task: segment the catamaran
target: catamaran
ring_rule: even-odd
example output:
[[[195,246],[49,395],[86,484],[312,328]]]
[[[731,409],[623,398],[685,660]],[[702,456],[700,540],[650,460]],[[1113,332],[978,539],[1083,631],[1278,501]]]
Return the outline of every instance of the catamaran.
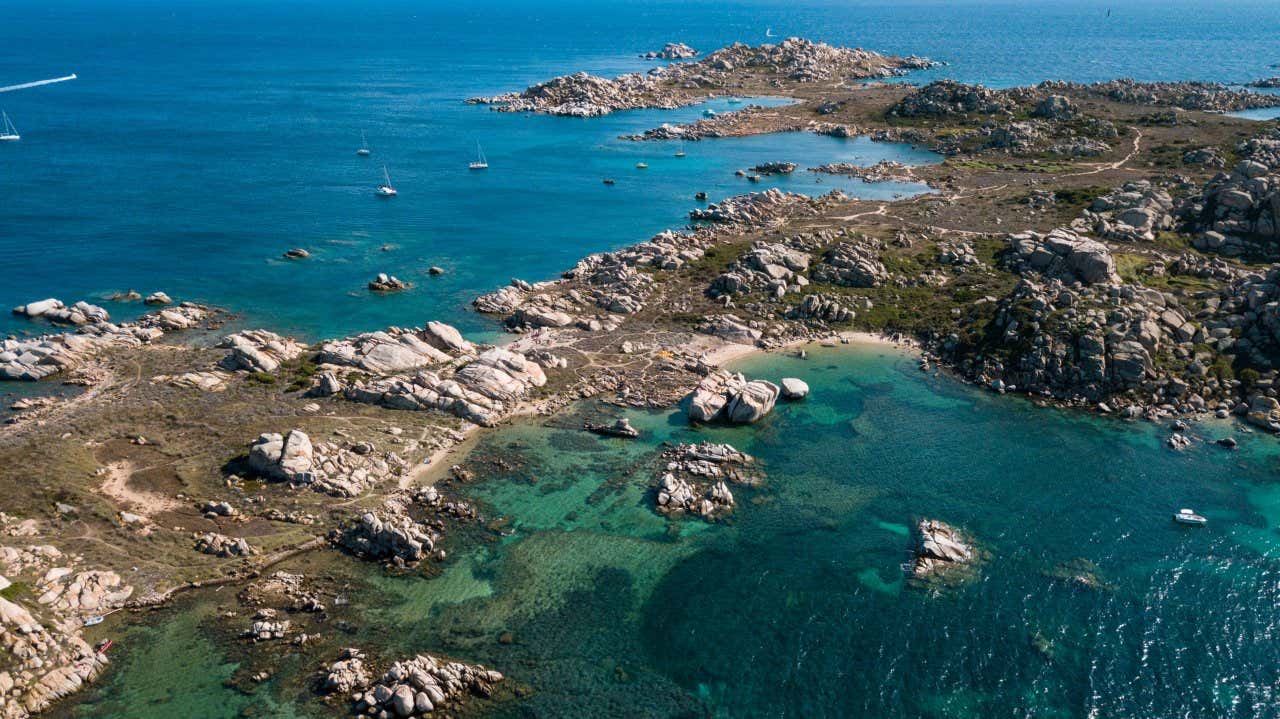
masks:
[[[392,197],[397,195],[397,190],[392,186],[386,166],[384,164],[384,184],[380,186],[376,189],[376,195],[383,197]]]
[[[479,142],[477,142],[477,160],[469,163],[469,169],[474,170],[479,170],[488,169],[489,165]]]
[[[20,138],[15,126],[4,112],[0,111],[0,141],[18,141]]]
[[[364,131],[362,129],[361,134],[362,141],[360,146],[355,153],[359,156],[369,156],[371,152],[368,146]]]

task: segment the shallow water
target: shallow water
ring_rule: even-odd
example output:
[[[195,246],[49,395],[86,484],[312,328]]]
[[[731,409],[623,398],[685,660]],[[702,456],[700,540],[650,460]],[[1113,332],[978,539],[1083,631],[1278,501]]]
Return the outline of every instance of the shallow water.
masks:
[[[1162,447],[1160,427],[1097,420],[974,391],[943,377],[925,375],[895,349],[867,346],[811,350],[807,361],[774,354],[747,359],[738,367],[756,377],[804,377],[813,389],[808,401],[783,405],[755,427],[690,429],[677,413],[628,413],[644,437],[630,442],[537,425],[516,425],[488,435],[477,452],[516,460],[512,471],[466,488],[494,516],[508,516],[515,533],[498,544],[459,554],[438,579],[392,578],[365,567],[381,599],[365,615],[392,653],[432,649],[491,664],[537,690],[529,700],[491,708],[493,716],[850,716],[871,717],[1108,716],[1272,716],[1280,663],[1273,612],[1280,595],[1280,501],[1274,480],[1280,457],[1274,438],[1237,433],[1242,448],[1234,454],[1201,440],[1183,454]],[[729,440],[763,461],[769,479],[761,490],[736,489],[740,509],[729,523],[669,522],[649,510],[644,488],[661,441]],[[977,581],[934,594],[907,582],[901,565],[910,559],[909,527],[922,516],[941,519],[972,532],[988,556]],[[94,694],[148,697],[147,665],[125,641],[120,669]],[[1169,515],[1185,505],[1210,517],[1208,528],[1175,526]],[[1104,588],[1088,589],[1059,577],[1091,565]],[[1210,441],[1233,429],[1220,423],[1194,427],[1191,434]],[[93,717],[146,716],[94,705]],[[179,641],[180,630],[157,629],[164,641]],[[495,641],[509,631],[514,643]]]

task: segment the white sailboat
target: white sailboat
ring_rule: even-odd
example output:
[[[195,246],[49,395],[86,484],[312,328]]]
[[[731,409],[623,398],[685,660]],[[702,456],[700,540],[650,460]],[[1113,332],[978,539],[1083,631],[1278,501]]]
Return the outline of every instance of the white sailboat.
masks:
[[[362,129],[361,134],[362,141],[360,146],[355,153],[359,156],[369,156],[371,152],[368,146],[364,131]]]
[[[684,145],[684,141],[682,139],[680,142],[679,150],[675,153],[675,157],[682,158],[686,156]]]
[[[396,189],[392,186],[386,166],[383,166],[384,174],[384,184],[380,186],[376,189],[376,194],[381,197],[392,197],[398,194]]]
[[[15,126],[4,112],[0,110],[0,141],[18,141],[20,138]]]
[[[477,140],[477,160],[469,163],[469,169],[474,170],[479,170],[488,169],[489,165],[479,142]]]

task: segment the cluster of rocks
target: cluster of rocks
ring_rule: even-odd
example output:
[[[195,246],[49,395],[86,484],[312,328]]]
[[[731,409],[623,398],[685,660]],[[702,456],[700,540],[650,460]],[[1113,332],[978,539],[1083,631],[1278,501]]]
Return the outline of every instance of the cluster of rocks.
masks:
[[[1012,115],[1018,108],[1018,102],[1007,92],[992,90],[979,85],[969,85],[950,80],[938,80],[910,93],[886,111],[889,117],[923,117],[940,118],[971,114],[994,115]]]
[[[333,535],[333,541],[355,555],[366,559],[389,562],[397,566],[411,566],[434,554],[437,559],[444,559],[444,552],[436,548],[443,535],[445,525],[439,516],[448,516],[460,519],[475,519],[477,515],[474,508],[464,502],[447,500],[435,487],[431,486],[410,492],[400,492],[388,497],[380,508],[364,512]],[[425,514],[430,515],[422,521],[414,516]]]
[[[689,211],[690,219],[696,221],[753,225],[764,225],[771,224],[800,209],[812,207],[810,198],[799,194],[783,192],[774,187],[764,191],[735,196],[716,203],[710,203],[706,208],[696,208]],[[830,194],[844,197],[838,190]]]
[[[249,467],[261,476],[298,485],[304,485],[333,496],[354,498],[389,477],[404,474],[408,469],[408,463],[393,451],[380,453],[368,442],[345,443],[323,442],[314,445],[306,433],[294,428],[286,434],[264,433],[252,444],[248,458]]]
[[[889,273],[879,258],[879,250],[883,249],[883,245],[877,240],[866,238],[855,241],[841,241],[831,246],[824,254],[821,262],[814,266],[810,274],[813,281],[848,287],[863,288],[877,287],[889,280]]]
[[[1274,259],[1280,257],[1277,240],[1280,236],[1280,131],[1242,142],[1236,149],[1240,159],[1230,173],[1221,172],[1206,183],[1201,192],[1186,199],[1179,207],[1179,213],[1191,230],[1201,234],[1192,242],[1197,249],[1233,256],[1253,252]]]
[[[265,330],[249,330],[228,335],[221,340],[219,347],[229,349],[228,354],[221,363],[224,368],[232,371],[261,372],[275,372],[283,362],[295,359],[307,351],[307,346],[296,341]]]
[[[691,422],[706,422],[723,421],[733,424],[748,424],[757,422],[772,411],[782,391],[778,386],[765,380],[748,380],[740,373],[736,374],[717,369],[708,374],[686,398],[686,414]]]
[[[59,299],[51,298],[12,308],[12,313],[32,319],[41,318],[56,324],[76,326],[109,322],[110,318],[108,311],[101,307],[84,301],[77,302],[70,306],[66,306]]]
[[[698,444],[681,444],[663,453],[665,470],[658,480],[655,495],[655,510],[667,516],[691,515],[710,520],[732,513],[736,502],[729,487],[730,483],[752,486],[758,485],[762,480],[758,473],[746,473],[755,468],[755,459],[730,445],[705,442]]]
[[[0,592],[20,581],[29,586],[33,600],[20,593],[0,597],[0,651],[7,658],[0,672],[0,715],[6,719],[21,719],[41,712],[58,700],[72,694],[99,676],[108,664],[107,656],[84,641],[80,633],[87,618],[105,614],[123,606],[133,591],[116,572],[97,570],[76,570],[81,558],[65,555],[52,545],[0,546]],[[0,514],[0,520],[7,523],[11,519]],[[37,531],[22,533],[33,536]]]
[[[765,289],[776,297],[781,297],[788,292],[798,292],[810,283],[803,273],[809,269],[810,256],[804,248],[778,242],[756,241],[749,249],[712,281],[708,291],[712,297],[740,294],[756,290]]]
[[[654,69],[645,74],[630,74],[611,79],[580,73],[555,78],[532,86],[521,92],[469,99],[470,103],[491,105],[493,109],[508,112],[533,112],[580,117],[594,117],[619,110],[649,108],[672,109],[729,89],[742,75],[764,75],[779,82],[804,83],[827,80],[845,81],[899,75],[911,70],[930,67],[935,63],[923,58],[897,58],[859,49],[840,48],[797,38],[789,38],[781,42],[754,47],[739,43],[718,50],[700,60],[673,64]]]
[[[913,577],[918,580],[953,579],[966,572],[979,557],[979,553],[965,534],[956,528],[937,520],[923,519],[918,522],[916,528],[917,542],[912,570]]]
[[[258,610],[251,625],[240,634],[244,638],[250,639],[256,642],[283,639],[286,635],[292,623],[288,620],[282,619],[277,619],[277,612],[271,608],[263,608]]]
[[[496,684],[505,680],[500,672],[486,669],[482,666],[447,660],[428,654],[421,654],[411,659],[394,663],[378,681],[355,695],[352,707],[358,716],[380,719],[400,719],[429,716],[438,711],[453,710],[466,696],[491,697]],[[348,650],[344,659],[332,666],[324,682],[325,688],[334,687],[329,691],[340,691],[339,687],[354,683],[367,673],[359,653]]]
[[[1086,85],[1064,82],[1046,82],[1037,87],[1044,90],[1068,91],[1090,95],[1128,104],[1176,107],[1180,109],[1219,113],[1280,106],[1280,96],[1258,93],[1230,88],[1222,84],[1190,81],[1176,82],[1140,82],[1129,79],[1120,79]]]
[[[789,174],[797,170],[798,164],[793,162],[779,161],[771,161],[758,164],[749,169],[754,172],[765,175],[782,174]]]
[[[856,310],[846,306],[840,299],[819,293],[806,294],[801,302],[786,313],[788,319],[839,324],[851,322],[856,316]]]
[[[980,267],[984,265],[979,259],[973,246],[969,241],[940,242],[937,260],[940,264],[959,267]]]
[[[258,549],[249,544],[244,538],[235,538],[214,532],[209,532],[197,537],[195,544],[195,551],[221,558],[242,557],[249,557],[258,554]]]
[[[699,51],[686,44],[677,42],[667,42],[661,50],[648,52],[639,56],[643,59],[684,60],[694,59],[700,54]]]
[[[368,289],[375,292],[392,292],[404,290],[411,287],[411,283],[399,279],[393,275],[385,273],[379,273],[374,279],[368,283]]]
[[[1115,283],[1119,281],[1113,256],[1105,244],[1082,236],[1069,229],[1058,228],[1046,233],[1030,231],[1010,235],[1008,239],[1010,247],[1008,259],[1014,270],[1021,272],[1033,271],[1069,283],[1079,281],[1086,284]]]
[[[622,417],[611,423],[604,423],[600,424],[590,423],[585,423],[583,428],[593,433],[608,436],[627,438],[635,438],[640,435],[640,431],[631,424],[628,418]]]
[[[1125,242],[1154,241],[1158,232],[1173,229],[1175,222],[1173,215],[1174,201],[1167,191],[1146,180],[1139,180],[1126,183],[1119,188],[1096,198],[1072,227],[1082,231],[1092,231],[1096,236],[1110,240]]]
[[[541,366],[519,353],[500,348],[491,348],[449,374],[445,372],[419,371],[412,375],[395,375],[371,379],[353,379],[342,394],[349,400],[405,410],[434,410],[449,413],[476,424],[492,426],[510,413],[533,389],[545,385],[547,378]]]
[[[808,168],[810,172],[825,174],[840,175],[859,178],[865,183],[896,182],[909,182],[914,180],[909,166],[890,160],[882,160],[871,166],[867,167],[845,162],[836,162]]]
[[[194,327],[209,315],[209,308],[184,302],[182,305],[146,315],[131,323],[114,324],[108,321],[94,322],[80,326],[73,332],[52,334],[31,338],[8,338],[0,340],[0,380],[22,380],[33,381],[82,366],[98,351],[108,347],[137,346],[153,342],[168,332]]]
[[[376,375],[394,374],[428,366],[449,363],[458,358],[473,355],[477,349],[473,344],[465,340],[457,329],[444,323],[431,321],[421,328],[404,328],[392,327],[382,331],[371,332],[324,343],[315,359],[318,364],[349,368]]]

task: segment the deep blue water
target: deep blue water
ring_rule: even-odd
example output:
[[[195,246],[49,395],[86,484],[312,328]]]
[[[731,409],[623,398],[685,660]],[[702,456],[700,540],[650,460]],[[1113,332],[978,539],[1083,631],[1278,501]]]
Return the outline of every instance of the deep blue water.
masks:
[[[474,330],[485,325],[464,309],[470,297],[514,277],[549,278],[586,253],[636,242],[663,228],[681,225],[696,190],[720,197],[752,189],[731,171],[763,160],[928,159],[907,149],[801,135],[692,144],[684,161],[672,159],[673,146],[618,142],[616,135],[695,116],[700,110],[626,113],[593,121],[507,115],[461,104],[467,96],[494,93],[581,68],[608,75],[650,67],[635,55],[678,39],[708,50],[733,41],[763,42],[766,29],[889,52],[926,54],[951,64],[916,76],[922,81],[941,75],[1005,86],[1050,78],[1247,79],[1271,73],[1280,14],[1277,3],[1130,3],[1110,8],[1103,2],[620,2],[315,2],[7,1],[0,26],[0,86],[76,72],[77,82],[0,95],[24,140],[0,148],[0,254],[5,260],[0,307],[53,295],[72,302],[129,288],[212,302],[246,314],[247,321],[311,338],[441,317]],[[362,286],[380,270],[417,282],[415,290],[396,297],[370,298]],[[402,195],[391,202],[371,197],[385,161]],[[465,170],[479,139],[494,167],[483,174]],[[314,251],[308,262],[288,263],[276,259],[293,245]],[[886,197],[912,188],[857,185],[856,192]],[[363,128],[375,153],[367,160],[353,155]],[[0,332],[36,328],[0,317]],[[811,177],[782,183],[802,191],[813,189]],[[423,275],[432,263],[450,270],[442,279]],[[122,318],[138,307],[111,306]]]

